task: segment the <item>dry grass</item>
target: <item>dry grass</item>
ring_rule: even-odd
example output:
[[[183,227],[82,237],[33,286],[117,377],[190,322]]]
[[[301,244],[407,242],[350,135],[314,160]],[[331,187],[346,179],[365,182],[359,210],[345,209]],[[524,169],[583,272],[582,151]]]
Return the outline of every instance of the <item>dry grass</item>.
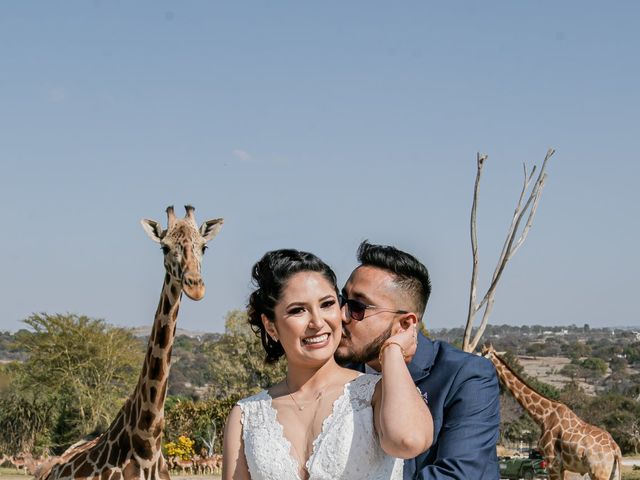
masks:
[[[29,475],[26,475],[20,471],[14,468],[0,467],[0,480],[6,480],[10,479],[12,480],[29,479],[34,478]]]
[[[172,480],[220,480],[222,476],[214,475],[199,475],[195,476],[181,475],[171,475]]]
[[[35,478],[31,476],[23,474],[22,472],[17,470],[13,468],[6,468],[0,467],[0,480],[32,480]],[[172,480],[220,480],[222,477],[215,475],[200,475],[196,476],[178,475],[171,475]]]
[[[570,363],[570,359],[566,357],[545,357],[519,356],[519,362],[523,367],[526,374],[538,380],[551,385],[561,390],[565,385],[571,381],[569,377],[559,374],[560,370],[565,366]],[[586,393],[592,395],[595,393],[593,386],[585,382],[579,381],[579,385],[583,388]]]
[[[640,480],[640,470],[633,470],[633,468],[629,466],[623,466],[622,471],[622,480]],[[588,475],[584,476],[577,475],[565,474],[565,480],[587,480],[589,479]]]
[[[32,476],[23,474],[21,471],[11,468],[0,467],[0,480],[33,480]],[[221,480],[221,477],[216,475],[201,475],[197,476],[179,475],[174,474],[171,478],[174,480]],[[640,469],[635,469],[631,466],[623,466],[622,471],[622,480],[640,480]],[[624,457],[627,458],[636,458],[634,457]]]
[[[633,467],[629,466],[623,466],[622,471],[622,479],[625,480],[640,480],[640,470],[636,469],[634,471]]]
[[[34,480],[34,477],[12,467],[0,467],[0,480]],[[182,475],[174,472],[171,476],[172,480],[221,480],[221,475]]]

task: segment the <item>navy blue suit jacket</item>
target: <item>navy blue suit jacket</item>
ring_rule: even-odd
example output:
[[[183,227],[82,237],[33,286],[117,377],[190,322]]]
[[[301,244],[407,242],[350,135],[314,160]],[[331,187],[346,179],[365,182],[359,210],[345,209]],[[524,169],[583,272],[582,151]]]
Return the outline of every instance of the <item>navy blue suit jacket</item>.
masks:
[[[441,480],[447,479],[472,480],[499,480],[499,470],[496,448],[499,432],[499,383],[494,366],[488,359],[461,351],[445,342],[431,340],[419,333],[417,351],[408,367],[414,381],[427,400],[434,423],[434,440],[430,449],[417,457],[404,461],[404,480],[418,479]]]

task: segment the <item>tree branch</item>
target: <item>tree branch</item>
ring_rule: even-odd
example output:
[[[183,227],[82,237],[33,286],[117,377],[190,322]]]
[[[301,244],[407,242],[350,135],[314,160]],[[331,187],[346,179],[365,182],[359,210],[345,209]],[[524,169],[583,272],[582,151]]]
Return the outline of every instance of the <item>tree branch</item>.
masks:
[[[528,176],[526,167],[523,163],[524,175],[523,186],[500,254],[494,271],[490,285],[480,303],[476,305],[477,291],[478,263],[477,224],[477,209],[479,186],[483,164],[488,156],[477,154],[478,169],[475,183],[470,225],[473,263],[470,290],[469,309],[463,339],[463,350],[469,352],[475,350],[486,328],[490,314],[493,308],[495,292],[508,261],[512,258],[524,242],[531,228],[544,187],[547,177],[545,172],[547,163],[551,156],[555,153],[554,149],[548,149],[541,168],[524,205],[523,202],[537,168],[533,167],[531,172]],[[470,340],[473,329],[474,316],[484,307],[484,311],[481,322],[472,341]],[[527,219],[520,235],[516,241],[516,236],[521,223],[528,211]]]
[[[477,152],[477,171],[474,189],[472,208],[471,212],[470,227],[473,261],[472,274],[470,292],[469,307],[467,321],[467,327],[472,322],[471,320],[475,314],[476,291],[478,262],[479,263],[477,237],[477,225],[476,216],[479,188],[482,171],[487,155]],[[463,345],[468,344],[471,333],[471,328],[466,328],[464,334]]]

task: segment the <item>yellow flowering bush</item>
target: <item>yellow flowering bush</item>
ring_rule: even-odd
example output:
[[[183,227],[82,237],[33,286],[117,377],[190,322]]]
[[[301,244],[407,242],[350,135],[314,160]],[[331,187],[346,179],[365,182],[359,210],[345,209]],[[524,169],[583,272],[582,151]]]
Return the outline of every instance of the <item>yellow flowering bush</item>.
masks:
[[[178,456],[183,460],[191,460],[195,454],[194,447],[195,441],[186,436],[182,435],[178,437],[177,442],[169,442],[165,444],[165,448],[167,456],[171,457]]]

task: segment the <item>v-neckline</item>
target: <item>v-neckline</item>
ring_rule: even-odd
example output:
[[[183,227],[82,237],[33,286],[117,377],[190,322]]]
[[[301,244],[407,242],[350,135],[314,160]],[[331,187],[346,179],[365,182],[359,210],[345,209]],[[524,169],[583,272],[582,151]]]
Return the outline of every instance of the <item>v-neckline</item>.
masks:
[[[342,393],[335,399],[332,405],[330,413],[323,419],[320,431],[317,436],[313,439],[312,444],[311,452],[306,460],[304,464],[304,469],[311,478],[310,469],[313,460],[317,453],[317,449],[321,443],[321,439],[325,436],[330,420],[333,419],[336,409],[346,396],[348,391],[349,386],[360,378],[365,375],[360,374],[344,384]],[[293,443],[284,435],[284,426],[278,419],[278,410],[272,405],[273,399],[268,390],[264,390],[267,398],[267,405],[273,415],[273,420],[279,430],[281,439],[283,443],[287,448],[288,457],[293,463],[296,473],[296,479],[301,480],[300,475],[300,462],[291,453]]]

